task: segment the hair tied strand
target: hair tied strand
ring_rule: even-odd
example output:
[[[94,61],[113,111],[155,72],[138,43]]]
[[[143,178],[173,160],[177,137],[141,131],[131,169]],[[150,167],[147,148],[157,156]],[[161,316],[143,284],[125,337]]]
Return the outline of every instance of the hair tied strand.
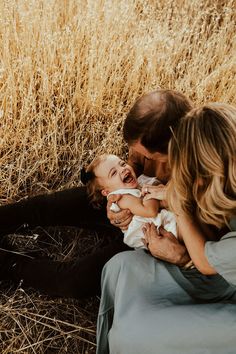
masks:
[[[90,171],[85,171],[87,170],[83,167],[81,170],[80,175],[81,182],[85,185],[94,178],[94,173]]]

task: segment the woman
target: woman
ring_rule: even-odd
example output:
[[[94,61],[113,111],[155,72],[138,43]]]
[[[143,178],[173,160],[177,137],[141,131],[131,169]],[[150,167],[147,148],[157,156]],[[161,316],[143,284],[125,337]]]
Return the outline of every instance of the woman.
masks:
[[[98,320],[98,344],[97,353],[144,354],[198,354],[203,353],[226,354],[235,353],[236,341],[235,335],[236,331],[236,217],[236,109],[228,105],[218,104],[211,104],[191,111],[179,124],[173,135],[169,148],[169,158],[171,169],[171,180],[167,193],[170,208],[178,215],[178,225],[186,248],[191,258],[190,262],[171,234],[163,231],[160,236],[152,225],[147,225],[145,239],[153,258],[144,251],[124,252],[113,257],[104,268],[102,276],[102,294]],[[230,229],[223,236],[219,234],[225,227]],[[211,228],[206,228],[205,224],[211,225]]]

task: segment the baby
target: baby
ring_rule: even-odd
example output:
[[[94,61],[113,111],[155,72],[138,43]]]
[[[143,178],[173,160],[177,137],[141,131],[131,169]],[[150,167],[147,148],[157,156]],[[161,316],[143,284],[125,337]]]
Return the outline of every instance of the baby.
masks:
[[[137,179],[132,167],[115,155],[105,154],[94,159],[92,163],[88,166],[87,170],[82,170],[81,175],[81,181],[86,184],[91,203],[96,207],[100,207],[105,197],[107,198],[112,194],[118,194],[122,196],[117,203],[112,204],[112,210],[117,212],[123,209],[129,209],[134,216],[128,228],[124,233],[124,242],[131,247],[136,248],[146,248],[142,240],[144,236],[142,229],[145,223],[153,222],[158,227],[162,225],[166,230],[171,232],[177,237],[176,223],[174,214],[164,209],[160,209],[160,201],[155,199],[146,200],[142,197],[141,188],[143,184],[152,184],[158,180],[142,175]]]

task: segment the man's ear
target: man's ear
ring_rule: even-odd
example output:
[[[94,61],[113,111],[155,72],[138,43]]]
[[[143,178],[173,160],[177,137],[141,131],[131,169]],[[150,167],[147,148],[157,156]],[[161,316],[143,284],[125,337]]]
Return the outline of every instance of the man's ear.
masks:
[[[101,189],[101,194],[106,197],[107,197],[110,192],[108,190],[104,189],[102,191]]]

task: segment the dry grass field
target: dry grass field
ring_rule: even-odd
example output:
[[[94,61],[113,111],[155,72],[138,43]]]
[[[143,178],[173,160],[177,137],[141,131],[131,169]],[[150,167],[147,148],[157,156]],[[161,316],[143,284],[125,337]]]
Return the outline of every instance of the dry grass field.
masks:
[[[122,123],[128,110],[138,96],[159,86],[182,91],[197,103],[216,101],[235,103],[236,53],[236,9],[234,0],[40,0],[0,0],[0,7],[0,200],[2,204],[17,200],[25,196],[73,186],[79,184],[79,168],[103,150],[123,155],[126,151],[121,134]],[[24,292],[20,287],[16,291],[5,287],[1,292],[0,317],[0,353],[48,354],[55,353],[94,353],[96,309],[99,299],[90,299],[85,302],[47,298],[32,291]],[[50,231],[57,240],[58,250],[53,252],[58,259],[67,259],[77,252],[89,251],[91,247],[79,230],[71,230],[69,243],[65,246],[60,238],[61,232]],[[95,246],[98,241],[96,233],[93,237]]]

